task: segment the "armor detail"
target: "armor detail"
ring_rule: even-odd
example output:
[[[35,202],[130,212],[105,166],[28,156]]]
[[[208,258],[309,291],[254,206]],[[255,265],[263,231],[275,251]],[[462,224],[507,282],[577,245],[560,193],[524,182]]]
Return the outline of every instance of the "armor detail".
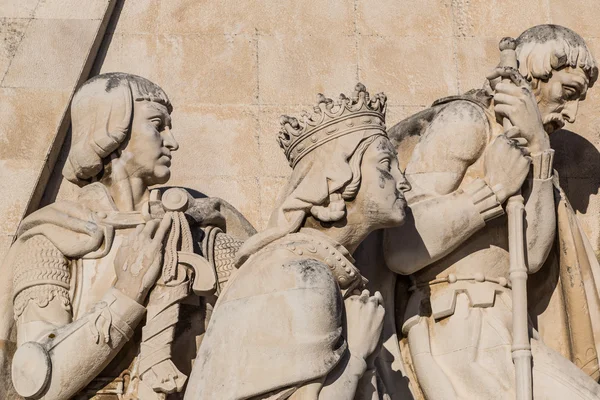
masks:
[[[56,297],[60,299],[64,308],[70,310],[71,305],[69,293],[71,275],[67,258],[44,236],[39,235],[31,238],[24,244],[25,248],[20,258],[15,264],[13,283],[14,309],[15,319],[21,315],[30,301],[34,301],[41,308],[45,307]]]
[[[237,269],[235,265],[236,255],[243,242],[228,235],[220,229],[216,227],[208,227],[205,231],[206,236],[202,243],[202,252],[205,257],[213,267],[217,275],[217,295],[221,293],[230,277]]]

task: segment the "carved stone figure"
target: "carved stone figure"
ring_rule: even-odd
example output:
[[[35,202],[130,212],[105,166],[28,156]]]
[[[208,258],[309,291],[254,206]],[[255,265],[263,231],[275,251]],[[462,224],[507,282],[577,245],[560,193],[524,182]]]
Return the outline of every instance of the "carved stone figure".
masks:
[[[233,258],[243,239],[255,232],[250,224],[230,206],[219,199],[195,199],[182,188],[171,188],[163,193],[148,187],[169,181],[172,152],[179,148],[171,132],[171,103],[162,89],[144,78],[123,73],[111,73],[94,77],[84,84],[74,96],[71,110],[73,139],[64,174],[66,178],[82,187],[78,202],[54,203],[30,215],[22,223],[3,270],[1,339],[4,344],[17,343],[11,367],[14,389],[22,397],[64,400],[73,398],[114,399],[164,399],[183,390],[196,350],[196,339],[204,332],[204,321],[233,268]],[[224,234],[225,228],[236,237]],[[14,393],[7,398],[18,398]]]
[[[382,93],[371,98],[363,85],[358,84],[351,98],[341,95],[337,104],[320,94],[314,116],[306,114],[301,121],[283,115],[279,141],[293,170],[291,177],[272,216],[268,229],[246,241],[238,254],[241,266],[220,297],[196,359],[185,398],[189,400],[212,399],[371,399],[374,392],[364,391],[374,383],[373,369],[384,313],[379,292],[372,295],[363,290],[365,282],[350,255],[372,230],[399,225],[404,219],[405,202],[403,192],[409,188],[399,168],[395,152],[385,133],[385,97]]]
[[[380,367],[392,394],[397,393],[394,371],[410,376],[415,397],[430,399],[515,399],[515,372],[511,357],[513,312],[525,304],[513,304],[512,285],[509,274],[508,228],[503,206],[509,197],[521,190],[525,200],[525,248],[529,275],[529,309],[533,363],[533,398],[538,399],[576,398],[599,399],[597,346],[600,332],[600,312],[597,282],[600,269],[552,168],[553,154],[548,135],[576,117],[577,105],[599,76],[596,62],[581,37],[569,29],[553,25],[540,25],[525,31],[516,41],[517,69],[500,67],[489,76],[490,83],[483,89],[436,101],[432,107],[407,119],[390,129],[389,135],[402,158],[409,160],[405,172],[413,190],[407,193],[410,209],[405,226],[386,230],[384,234],[372,239],[371,246],[384,246],[385,265],[394,272],[410,276],[410,283],[399,277],[397,294],[398,324],[404,338],[400,344],[402,351],[391,340],[386,342],[388,357],[382,357]],[[358,264],[370,280],[378,267],[367,256],[373,249],[364,249]],[[387,285],[386,293],[393,292],[393,286],[379,278],[377,287]],[[508,119],[514,127],[504,130],[502,119]],[[384,340],[394,335],[384,333]],[[399,366],[401,354],[405,365]]]

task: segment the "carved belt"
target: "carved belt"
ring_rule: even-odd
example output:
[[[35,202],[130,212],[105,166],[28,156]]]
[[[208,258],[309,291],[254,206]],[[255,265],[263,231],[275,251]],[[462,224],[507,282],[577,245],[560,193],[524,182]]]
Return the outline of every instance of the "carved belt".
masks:
[[[410,300],[415,308],[413,314],[421,314],[422,302],[428,302],[430,307],[431,315],[436,320],[452,315],[455,311],[457,295],[463,293],[468,296],[471,307],[478,307],[482,308],[491,307],[495,304],[496,294],[510,291],[510,283],[506,278],[502,277],[498,278],[486,277],[483,274],[477,273],[473,276],[465,277],[459,277],[454,274],[449,274],[448,277],[435,279],[429,282],[415,283],[410,289],[413,293]],[[440,285],[447,285],[431,292],[426,289]],[[419,305],[415,304],[416,301]]]

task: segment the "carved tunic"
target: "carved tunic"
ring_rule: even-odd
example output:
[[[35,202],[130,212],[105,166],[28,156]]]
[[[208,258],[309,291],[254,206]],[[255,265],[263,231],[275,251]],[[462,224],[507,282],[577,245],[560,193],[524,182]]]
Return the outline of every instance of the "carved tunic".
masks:
[[[215,313],[202,344],[186,393],[186,400],[218,399],[222,400],[261,399],[291,399],[306,382],[321,381],[334,368],[346,350],[346,343],[342,336],[342,294],[363,286],[364,281],[353,264],[353,259],[343,247],[332,242],[327,236],[310,229],[304,229],[298,233],[290,234],[266,246],[246,261],[220,297],[215,307]]]
[[[414,189],[409,200],[419,234],[409,234],[422,240],[416,248],[406,247],[395,251],[386,261],[398,272],[411,273],[412,286],[402,329],[408,340],[412,364],[422,390],[427,399],[505,398],[514,396],[514,369],[511,357],[512,298],[508,276],[509,266],[507,221],[505,217],[496,218],[502,211],[491,190],[484,181],[483,152],[488,143],[503,130],[491,111],[468,96],[439,103],[422,114],[428,122],[414,125],[420,136],[405,172]],[[545,262],[554,240],[556,211],[552,178],[552,150],[533,156],[533,179],[529,182],[530,193],[527,199],[527,246],[530,272],[539,270]],[[543,344],[535,334],[532,343],[534,366],[534,390],[537,398],[568,398],[599,399],[600,395],[598,385],[573,364]],[[387,237],[401,243],[405,234],[402,227]]]
[[[60,381],[63,388],[52,387],[47,398],[63,400],[68,392],[85,385],[72,399],[120,400],[125,396],[147,400],[173,398],[156,392],[140,379],[140,367],[145,361],[139,357],[140,342],[152,334],[140,322],[145,313],[145,308],[112,287],[116,279],[114,260],[124,238],[139,224],[145,222],[141,212],[120,213],[116,211],[103,186],[92,184],[82,189],[82,201],[94,211],[91,216],[104,230],[104,241],[100,249],[76,259],[69,259],[44,235],[35,235],[25,241],[20,248],[21,252],[14,265],[13,292],[13,304],[18,334],[18,346],[31,346],[26,342],[39,343],[48,347],[52,365],[50,380]],[[161,334],[145,345],[150,351],[159,350],[159,339],[174,349],[172,359],[177,368],[188,376],[191,370],[191,361],[196,355],[197,341],[205,331],[206,299],[187,295],[191,293],[189,280],[184,270],[180,278],[185,288],[183,304],[173,309],[176,335],[170,339],[165,336],[165,327],[160,328]],[[233,259],[241,242],[224,234],[219,228],[210,227],[205,230],[196,229],[194,236],[199,243],[198,250],[204,252],[218,279],[217,289],[221,290],[233,272]],[[81,357],[87,368],[80,369],[76,360]],[[149,360],[161,356],[157,353],[149,355]]]

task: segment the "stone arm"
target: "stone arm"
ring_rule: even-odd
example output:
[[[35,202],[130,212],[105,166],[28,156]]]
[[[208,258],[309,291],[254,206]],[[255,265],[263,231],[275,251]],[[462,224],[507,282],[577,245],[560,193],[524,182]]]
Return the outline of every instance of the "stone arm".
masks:
[[[485,226],[486,221],[501,215],[503,211],[492,190],[483,179],[478,178],[459,189],[469,167],[479,160],[482,156],[490,137],[490,129],[487,116],[479,106],[466,101],[456,101],[446,105],[430,123],[412,154],[405,173],[412,187],[411,191],[406,193],[409,204],[406,221],[403,226],[386,230],[384,234],[384,253],[387,266],[396,273],[411,274],[442,258],[455,249],[473,234]]]
[[[406,275],[411,274],[444,257],[454,250],[467,239],[485,226],[486,221],[502,214],[502,209],[496,200],[493,191],[487,186],[483,180],[478,179],[464,189],[449,194],[424,200],[410,206],[404,225],[399,227],[386,230],[384,234],[384,250],[386,265],[394,272]]]
[[[523,194],[525,198],[526,233],[527,251],[527,263],[530,273],[535,273],[542,267],[546,260],[554,242],[556,227],[556,211],[554,199],[554,189],[552,178],[554,150],[549,149],[537,154],[532,154],[532,166],[533,176],[528,179],[523,188]]]
[[[59,400],[73,397],[102,371],[132,336],[135,328],[143,317],[146,308],[112,287],[92,310],[77,320],[72,321],[71,306],[65,283],[69,283],[68,261],[45,237],[37,236],[25,243],[26,251],[16,267],[15,282],[15,315],[17,319],[17,333],[18,348],[13,359],[13,382],[18,393],[25,397],[35,399]]]

